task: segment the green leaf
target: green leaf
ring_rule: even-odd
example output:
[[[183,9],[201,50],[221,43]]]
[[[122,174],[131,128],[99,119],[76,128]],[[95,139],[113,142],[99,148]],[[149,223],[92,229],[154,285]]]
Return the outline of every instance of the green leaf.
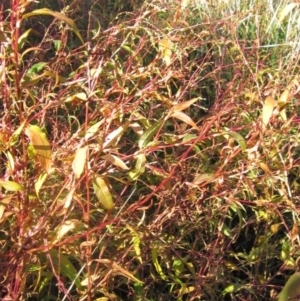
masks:
[[[66,277],[71,281],[74,282],[77,288],[81,288],[80,278],[78,277],[78,273],[77,271],[71,262],[68,258],[68,256],[62,253],[57,251],[57,250],[53,248],[49,251],[51,258],[52,262],[55,270],[60,272],[60,274]]]
[[[34,77],[35,78],[32,78],[26,75],[21,79],[21,87],[23,88],[27,88],[35,86],[45,77],[45,76],[44,72],[42,75]]]
[[[46,179],[48,174],[44,172],[45,173],[42,173],[40,174],[38,179],[35,183],[35,191],[37,196],[39,197],[39,192],[42,186]]]
[[[157,272],[163,280],[166,280],[167,278],[164,274],[162,269],[159,263],[158,258],[158,251],[156,247],[155,247],[151,249],[151,253],[152,261],[154,265]]]
[[[174,269],[175,274],[177,277],[180,276],[184,268],[184,264],[183,263],[180,259],[176,258],[177,259],[174,259],[172,267],[173,271]]]
[[[138,259],[142,264],[141,250],[140,245],[140,237],[138,233],[131,227],[127,224],[126,223],[126,227],[130,232],[132,236],[132,240],[135,252]]]
[[[27,75],[37,74],[42,71],[47,64],[46,62],[41,62],[37,63],[31,66],[32,67],[28,70]]]
[[[56,51],[59,51],[61,49],[62,45],[62,41],[60,40],[53,40],[53,43]]]
[[[139,154],[137,157],[137,159],[135,167],[132,171],[129,172],[128,177],[129,181],[136,181],[145,171],[146,158],[145,154]]]
[[[243,151],[245,151],[247,147],[246,144],[245,140],[242,135],[241,135],[238,133],[230,131],[225,132],[221,133],[221,135],[227,135],[231,136],[234,140],[236,140],[240,146]]]
[[[141,149],[147,146],[147,145],[152,139],[156,133],[157,133],[161,126],[163,122],[162,120],[153,125],[143,133],[139,139],[138,144],[139,148]]]
[[[222,292],[222,295],[224,295],[228,293],[233,293],[238,291],[244,287],[244,285],[240,284],[238,284],[234,283],[236,284],[231,284],[226,287]]]
[[[281,252],[280,257],[283,261],[287,260],[290,256],[291,248],[291,246],[289,242],[283,242],[281,249]]]
[[[32,30],[33,29],[29,29],[26,31],[19,37],[18,42],[18,50],[20,51],[24,46],[30,33]]]
[[[16,192],[19,191],[24,191],[24,187],[18,183],[17,183],[13,181],[6,181],[0,180],[0,187],[2,186],[5,190],[10,191]]]
[[[112,197],[110,192],[108,186],[103,178],[99,176],[97,176],[93,178],[93,185],[94,191],[97,197],[104,209],[110,212],[111,211],[114,209],[114,205]]]
[[[23,15],[22,19],[24,20],[25,19],[33,16],[48,15],[52,16],[68,24],[68,25],[75,33],[83,44],[84,44],[84,42],[81,36],[78,28],[73,20],[60,13],[46,8],[41,8],[43,9],[38,9],[31,12]]]
[[[48,174],[50,171],[52,162],[51,161],[51,148],[47,138],[44,132],[38,126],[34,125],[30,125],[25,129],[25,133],[28,137],[36,153],[37,160],[39,161],[41,165],[45,170]]]
[[[135,54],[135,52],[129,47],[131,46],[124,44],[126,45],[123,45],[120,47],[131,54]]]
[[[249,287],[246,285],[235,283],[233,283],[229,285],[222,291],[222,295],[226,295],[228,293],[234,293],[240,291],[241,289],[246,290],[250,293],[254,295],[255,295],[255,294],[254,290],[250,287]]]
[[[282,301],[299,300],[300,290],[300,272],[296,272],[298,273],[293,274],[288,280],[283,289],[279,295],[279,297],[278,301]]]
[[[231,231],[224,223],[221,228],[221,232],[226,236],[230,238],[233,238]]]

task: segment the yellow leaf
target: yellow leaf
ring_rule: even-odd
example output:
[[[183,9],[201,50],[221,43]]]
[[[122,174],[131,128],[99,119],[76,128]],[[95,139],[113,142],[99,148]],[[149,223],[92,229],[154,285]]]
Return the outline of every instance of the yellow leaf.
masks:
[[[70,207],[72,203],[73,199],[74,196],[74,200],[75,199],[79,197],[74,194],[75,190],[75,188],[72,188],[67,195],[64,201],[64,203],[63,207],[62,214],[65,214],[66,212]]]
[[[13,181],[6,181],[0,180],[0,187],[1,189],[1,185],[5,190],[10,191],[16,192],[19,191],[23,191],[24,189],[24,187],[18,183],[17,183]]]
[[[113,273],[121,275],[135,282],[140,283],[142,284],[143,282],[135,277],[129,272],[123,268],[113,261],[108,259],[97,259],[94,261],[105,264]]]
[[[15,161],[13,156],[8,150],[5,154],[8,160],[7,165],[7,167],[10,172],[14,172],[15,168]]]
[[[175,112],[179,112],[184,110],[188,108],[195,102],[200,98],[197,97],[195,98],[194,98],[188,101],[174,105],[175,106],[171,109]]]
[[[86,93],[82,92],[81,92],[79,93],[78,93],[74,95],[67,97],[68,98],[64,101],[67,102],[74,102],[76,103],[81,101],[85,101],[87,100],[87,96]]]
[[[86,145],[85,147],[77,149],[75,155],[75,157],[72,163],[72,168],[74,172],[77,179],[80,178],[81,174],[83,173],[86,161],[87,156],[88,148]]]
[[[285,108],[286,105],[288,101],[290,95],[290,91],[288,88],[284,90],[279,99],[278,104],[280,112],[280,117],[281,115],[282,119],[286,121],[287,119]]]
[[[286,16],[297,6],[300,4],[298,3],[289,3],[289,4],[285,6],[283,10],[281,12],[279,16],[279,23],[281,23]]]
[[[289,89],[285,89],[281,95],[279,99],[278,104],[281,110],[284,106],[285,106],[288,100],[290,93]]]
[[[104,143],[103,144],[103,149],[105,149],[112,145],[116,145],[115,144],[121,137],[125,132],[129,126],[131,121],[129,120],[126,121],[126,122],[115,130],[110,133],[105,139]]]
[[[140,236],[130,225],[126,224],[126,228],[130,231],[132,236],[132,240],[135,252],[138,259],[143,264],[141,255],[140,240]]]
[[[70,219],[72,220],[67,220],[62,224],[57,227],[56,237],[55,238],[53,243],[59,242],[68,232],[76,228],[81,223],[80,221],[75,219]]]
[[[276,234],[279,230],[280,227],[282,223],[278,223],[276,224],[272,224],[270,228],[272,234]]]
[[[291,231],[291,237],[292,241],[296,240],[298,237],[299,233],[299,229],[297,223],[294,223],[293,227]]]
[[[159,49],[162,54],[164,62],[165,62],[167,67],[168,66],[171,64],[171,60],[173,44],[170,39],[166,38],[164,38],[160,40],[159,45]]]
[[[214,178],[214,174],[208,173],[204,173],[200,174],[197,174],[195,177],[194,182],[193,180],[192,185],[196,186],[206,182],[211,182]]]
[[[86,134],[85,135],[85,140],[87,140],[91,138],[100,131],[100,127],[103,123],[104,125],[104,119],[94,124],[88,129],[87,130]]]
[[[191,0],[181,0],[181,9],[184,9],[190,4]]]
[[[12,200],[13,196],[7,196],[9,197],[2,198],[0,202],[0,223],[2,220],[2,218],[4,214],[6,207],[10,202]]]
[[[104,209],[110,212],[111,211],[114,209],[114,205],[112,197],[110,192],[108,186],[103,178],[99,176],[95,176],[93,180],[93,186],[95,193],[97,197]]]
[[[63,21],[68,24],[68,25],[75,33],[83,44],[84,44],[84,42],[82,38],[78,28],[73,20],[58,12],[45,8],[40,8],[42,9],[37,9],[33,11],[23,15],[22,19],[25,19],[32,16],[49,15],[62,21]]]
[[[272,173],[270,169],[269,168],[265,163],[261,162],[260,165],[261,169],[263,169],[267,174],[272,175]]]
[[[28,137],[29,138],[32,145],[35,150],[37,159],[48,174],[50,171],[52,162],[51,161],[51,148],[47,138],[44,132],[38,126],[34,125],[30,125],[25,129],[25,133]]]
[[[158,256],[158,249],[155,247],[151,249],[151,252],[152,262],[157,272],[162,279],[165,280],[167,279],[164,273],[163,274],[163,270],[159,263]]]
[[[193,127],[194,129],[199,130],[199,128],[198,127],[190,117],[184,113],[182,112],[176,111],[170,115],[170,117],[174,117],[180,120]]]
[[[100,157],[110,162],[118,167],[119,167],[124,170],[128,170],[129,168],[121,159],[114,155],[108,154],[106,155],[102,155],[104,156]]]
[[[35,183],[35,191],[38,198],[39,198],[39,192],[43,184],[46,179],[48,174],[43,172],[43,173],[40,174],[37,181]]]
[[[273,98],[270,96],[268,96],[265,101],[264,104],[262,112],[262,116],[263,126],[264,128],[268,125],[269,121],[273,114],[274,110],[277,106],[277,101]]]

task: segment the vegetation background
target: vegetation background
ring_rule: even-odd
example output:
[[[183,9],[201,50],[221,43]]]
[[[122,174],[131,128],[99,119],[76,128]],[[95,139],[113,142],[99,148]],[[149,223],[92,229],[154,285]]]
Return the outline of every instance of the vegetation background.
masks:
[[[5,300],[155,301],[164,300],[295,300],[300,293],[299,258],[300,254],[298,233],[300,204],[299,89],[299,3],[285,0],[180,0],[84,0],[54,0],[50,1],[12,0],[0,2],[0,115],[0,299]]]

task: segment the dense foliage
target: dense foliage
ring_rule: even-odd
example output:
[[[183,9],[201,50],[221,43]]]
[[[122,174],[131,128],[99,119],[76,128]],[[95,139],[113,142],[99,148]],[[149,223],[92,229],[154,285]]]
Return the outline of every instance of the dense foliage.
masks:
[[[13,0],[0,6],[0,95],[1,99],[0,152],[0,293],[3,300],[128,300],[132,301],[187,300],[287,300],[300,294],[298,216],[300,206],[299,89],[299,3],[272,0],[220,1],[185,0],[179,1],[148,0],[144,1],[90,1],[64,0],[49,1]]]

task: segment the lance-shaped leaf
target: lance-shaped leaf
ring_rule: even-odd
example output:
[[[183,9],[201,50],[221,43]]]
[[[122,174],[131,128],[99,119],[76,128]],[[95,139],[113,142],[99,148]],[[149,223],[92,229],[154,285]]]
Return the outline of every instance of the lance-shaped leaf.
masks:
[[[24,189],[24,187],[18,183],[17,183],[13,181],[6,181],[0,180],[0,187],[2,186],[5,190],[10,191],[16,192],[19,191],[23,191]]]
[[[246,145],[245,138],[244,140],[243,136],[236,132],[230,131],[226,132],[224,132],[220,134],[226,136],[228,135],[232,137],[237,143],[238,141],[238,143],[243,151],[246,151],[247,146]]]
[[[74,172],[77,179],[80,178],[81,174],[83,173],[86,161],[88,149],[88,146],[86,146],[76,150],[75,157],[72,163],[72,168]]]
[[[37,159],[40,163],[47,173],[49,173],[51,168],[51,148],[47,138],[44,132],[38,126],[34,125],[30,125],[25,129],[25,133],[28,137],[36,153],[36,157]]]
[[[129,169],[128,167],[121,159],[114,155],[108,154],[107,154],[100,157],[110,162],[116,166],[119,167],[124,170],[128,170]]]
[[[292,13],[291,12],[295,7],[299,6],[299,3],[295,3],[297,2],[295,0],[294,3],[290,3],[285,6],[282,10],[279,15],[279,24],[283,23],[282,22],[288,14]]]
[[[12,195],[5,197],[1,199],[0,204],[0,223],[4,220],[2,220],[5,210],[6,210],[6,206],[10,203],[13,197]]]
[[[53,243],[56,243],[60,241],[68,232],[73,230],[80,225],[82,225],[82,224],[79,220],[73,219],[69,220],[67,220],[62,223],[62,224],[57,227],[56,231],[56,235],[54,240]]]
[[[87,140],[91,138],[97,134],[100,130],[100,126],[104,123],[104,119],[92,125],[87,131],[85,135],[85,140]]]
[[[161,126],[163,122],[162,120],[153,125],[144,132],[141,136],[138,142],[138,146],[141,148],[145,147],[152,139],[156,133],[157,133]]]
[[[97,259],[94,261],[105,264],[110,270],[112,273],[116,274],[121,275],[135,282],[139,283],[143,283],[143,282],[135,277],[129,272],[123,268],[115,262],[111,260],[107,259]]]
[[[49,251],[50,257],[51,255],[51,260],[54,266],[54,268],[57,272],[59,270],[60,274],[67,278],[71,281],[73,281],[78,289],[82,288],[81,287],[80,279],[78,276],[77,270],[74,266],[73,264],[68,258],[70,255],[63,254],[61,251],[54,248],[50,248],[52,249]]]
[[[128,175],[129,181],[134,181],[138,179],[145,171],[146,158],[145,154],[139,154],[137,157],[137,159],[135,167],[132,171],[130,171]]]
[[[9,43],[10,39],[9,41],[8,35],[3,32],[5,31],[0,30],[0,42],[4,42]]]
[[[141,250],[140,245],[140,236],[130,225],[126,224],[126,228],[131,232],[132,237],[132,241],[135,252],[138,259],[142,264]]]
[[[169,38],[165,37],[166,38],[161,39],[159,43],[159,49],[162,55],[164,61],[167,67],[168,66],[171,64],[171,60],[173,44],[171,40]]]
[[[194,103],[198,100],[199,100],[199,97],[195,97],[197,98],[194,98],[188,101],[174,105],[172,109],[175,112],[179,112],[184,110],[188,108]]]
[[[159,263],[158,258],[158,250],[155,246],[154,248],[152,248],[151,252],[152,262],[157,272],[163,280],[166,280],[167,279],[164,273],[163,272],[162,268]]]
[[[264,128],[268,125],[269,121],[271,118],[273,114],[274,110],[277,106],[277,101],[273,98],[270,96],[268,96],[265,101],[263,106],[262,115],[263,126]]]
[[[38,198],[39,198],[39,192],[44,183],[46,179],[48,174],[44,172],[40,174],[37,181],[35,183],[35,191]]]
[[[23,15],[22,19],[25,19],[33,16],[48,15],[52,16],[66,23],[75,33],[83,44],[84,44],[84,42],[82,38],[78,28],[73,20],[60,13],[46,8],[41,8],[43,9],[37,9],[33,11]]]
[[[280,113],[280,115],[282,118],[282,119],[286,121],[287,119],[286,111],[285,108],[288,102],[290,95],[290,89],[288,88],[286,88],[280,96],[278,102],[279,109]]]
[[[203,173],[199,174],[196,174],[194,181],[192,183],[193,186],[196,186],[204,183],[208,183],[214,180],[215,177],[214,174],[210,173]]]
[[[81,92],[77,93],[66,98],[68,99],[65,100],[66,104],[68,102],[74,102],[76,103],[81,101],[85,101],[87,100],[87,96],[85,92]]]
[[[93,185],[94,191],[97,197],[104,209],[110,212],[111,211],[114,209],[114,205],[113,201],[112,196],[108,187],[108,186],[103,178],[99,176],[97,176],[93,178]]]
[[[298,300],[299,300],[300,290],[300,272],[296,272],[298,273],[293,274],[288,280],[280,294],[279,297],[278,301]]]
[[[112,145],[114,145],[117,141],[117,140],[121,138],[121,137],[127,129],[128,128],[131,121],[129,120],[125,122],[126,123],[122,125],[112,132],[106,137],[104,142],[103,145],[103,149],[105,149]]]
[[[170,116],[170,117],[174,117],[180,120],[193,127],[194,129],[199,130],[199,129],[192,119],[187,115],[185,113],[178,111],[173,112]]]

